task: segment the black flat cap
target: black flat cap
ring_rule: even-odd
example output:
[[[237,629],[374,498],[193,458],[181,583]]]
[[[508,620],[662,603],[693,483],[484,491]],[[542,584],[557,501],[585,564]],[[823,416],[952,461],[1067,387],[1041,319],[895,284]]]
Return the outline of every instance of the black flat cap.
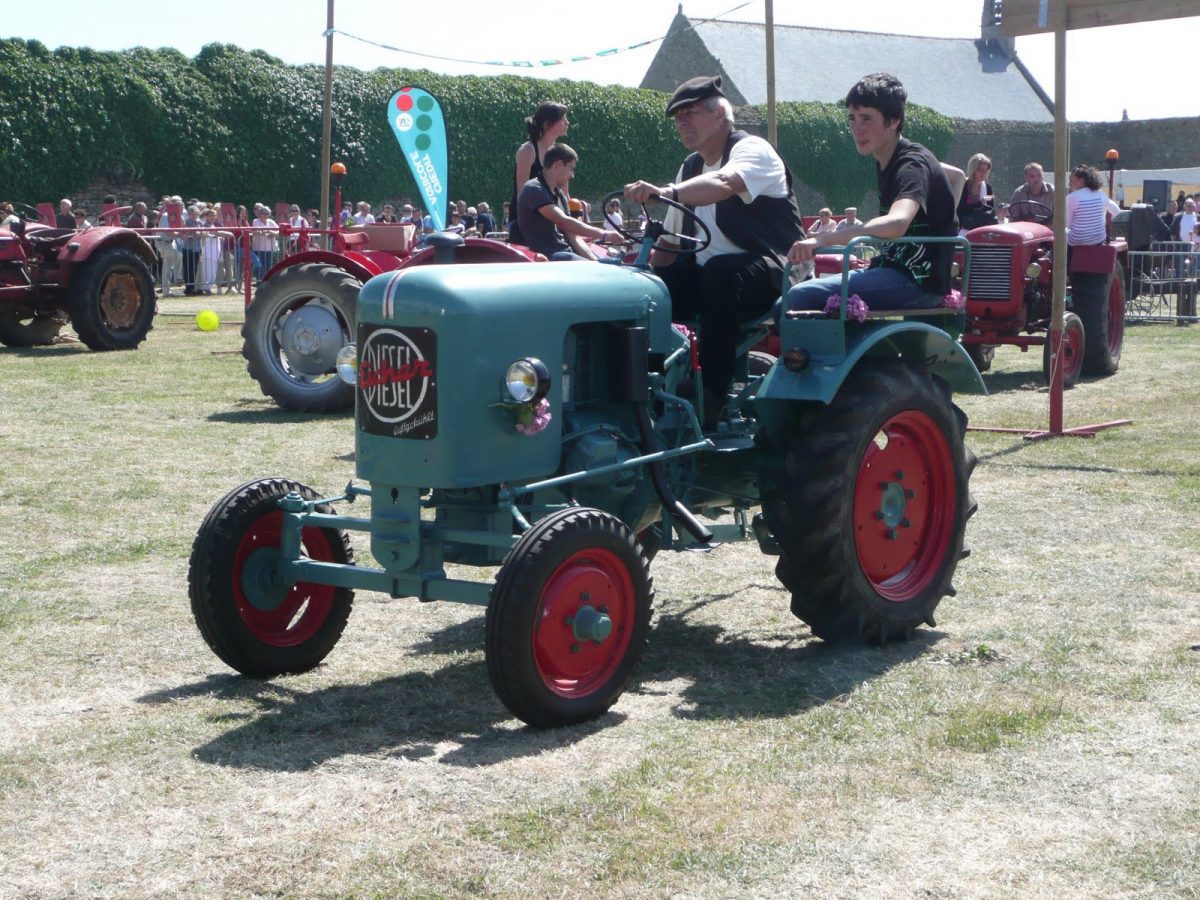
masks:
[[[721,76],[702,76],[688,80],[676,88],[666,108],[666,116],[671,116],[681,107],[712,97],[725,97],[721,88],[722,80]]]

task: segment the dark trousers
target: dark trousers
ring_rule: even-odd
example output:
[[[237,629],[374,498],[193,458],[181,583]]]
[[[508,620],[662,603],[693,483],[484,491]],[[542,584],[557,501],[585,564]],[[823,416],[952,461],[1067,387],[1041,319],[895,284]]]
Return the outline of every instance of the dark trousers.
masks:
[[[782,271],[774,260],[749,254],[730,254],[713,257],[700,267],[693,256],[680,257],[672,265],[654,270],[668,287],[672,298],[672,321],[697,321],[700,329],[699,357],[706,389],[722,394],[728,391],[733,378],[738,334],[741,324],[762,318],[781,295]]]
[[[185,294],[194,294],[196,277],[198,266],[199,250],[183,249],[182,254],[183,279],[185,286]]]

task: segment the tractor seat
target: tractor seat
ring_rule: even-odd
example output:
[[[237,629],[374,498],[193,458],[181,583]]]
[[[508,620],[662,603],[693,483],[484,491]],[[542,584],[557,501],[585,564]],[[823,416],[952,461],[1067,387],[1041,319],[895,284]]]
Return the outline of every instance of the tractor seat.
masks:
[[[26,237],[32,245],[43,249],[56,247],[64,243],[70,238],[79,233],[74,229],[55,229],[42,229],[34,232],[27,233]]]

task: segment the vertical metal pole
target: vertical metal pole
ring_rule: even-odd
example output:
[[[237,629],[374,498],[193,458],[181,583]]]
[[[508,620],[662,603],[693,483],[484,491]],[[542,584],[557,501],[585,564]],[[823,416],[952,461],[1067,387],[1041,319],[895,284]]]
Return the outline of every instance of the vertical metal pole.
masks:
[[[774,36],[773,0],[765,0],[766,62],[766,82],[768,141],[774,147],[778,146],[776,116]]]
[[[329,208],[331,149],[331,112],[332,96],[334,0],[328,0],[327,7],[326,57],[322,131],[321,193],[320,210],[320,224],[327,229],[330,225]]]
[[[1063,431],[1063,357],[1062,336],[1064,319],[1067,276],[1066,197],[1069,184],[1069,134],[1066,111],[1066,0],[1056,0],[1055,35],[1055,176],[1057,181],[1054,198],[1054,258],[1052,315],[1050,336],[1052,359],[1051,371],[1049,433],[1057,435]]]

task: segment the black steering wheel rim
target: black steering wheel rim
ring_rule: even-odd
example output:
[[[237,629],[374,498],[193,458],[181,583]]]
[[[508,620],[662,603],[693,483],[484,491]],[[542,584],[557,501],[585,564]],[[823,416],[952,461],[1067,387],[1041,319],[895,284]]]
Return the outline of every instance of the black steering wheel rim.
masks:
[[[1052,207],[1039,201],[1030,199],[1022,199],[1010,204],[1010,221],[1026,221],[1033,222],[1037,224],[1048,224],[1053,218],[1054,211]],[[1047,212],[1045,215],[1034,218],[1013,215],[1013,208],[1019,205],[1030,207],[1039,207]]]
[[[639,204],[646,217],[646,232],[655,240],[651,250],[659,250],[684,255],[694,255],[705,249],[711,244],[712,236],[710,229],[689,207],[660,194],[655,199],[667,206],[678,210],[686,217],[690,217],[704,234],[703,239],[667,231],[662,228],[662,223],[651,218],[646,203]],[[618,222],[609,216],[607,209],[610,200],[624,197],[623,191],[613,191],[604,198],[602,207],[606,221],[620,234],[628,240],[634,243],[645,240],[625,230],[623,222]],[[673,237],[696,245],[691,247],[673,244],[659,243],[663,237]]]
[[[27,222],[31,221],[36,222],[40,221],[41,215],[39,211],[34,207],[19,201],[11,201],[11,204],[15,211],[19,208],[26,213],[22,216]],[[32,218],[27,214],[32,213]]]

